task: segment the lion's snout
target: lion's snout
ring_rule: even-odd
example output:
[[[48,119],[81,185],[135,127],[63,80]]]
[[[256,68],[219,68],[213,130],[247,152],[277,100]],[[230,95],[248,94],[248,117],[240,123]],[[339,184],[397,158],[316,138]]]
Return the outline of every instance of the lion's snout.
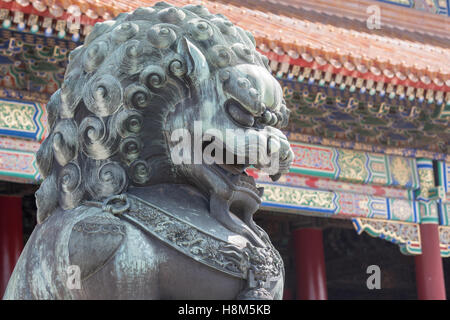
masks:
[[[227,153],[233,154],[233,163],[226,163],[236,165],[243,164],[247,166],[253,166],[272,175],[283,174],[288,172],[294,157],[293,152],[287,139],[281,131],[271,127],[267,127],[263,130],[258,130],[248,129],[242,134],[234,137],[234,139],[226,139],[224,145]]]

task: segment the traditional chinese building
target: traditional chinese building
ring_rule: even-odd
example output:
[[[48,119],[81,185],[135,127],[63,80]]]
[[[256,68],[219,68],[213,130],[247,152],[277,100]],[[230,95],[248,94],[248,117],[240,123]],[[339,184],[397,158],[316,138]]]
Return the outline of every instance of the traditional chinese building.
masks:
[[[295,153],[295,160],[289,174],[274,183],[266,176],[254,170],[250,172],[265,189],[263,206],[256,220],[268,231],[284,258],[287,272],[285,299],[378,299],[446,299],[450,291],[450,244],[450,199],[450,131],[450,2],[446,0],[278,0],[204,1],[166,0],[175,5],[202,4],[212,12],[225,14],[232,22],[253,33],[259,51],[269,58],[272,71],[282,85],[292,115],[287,133]],[[142,6],[152,6],[156,1],[56,0],[0,0],[0,226],[0,296],[25,242],[35,225],[34,195],[40,180],[34,156],[46,134],[46,102],[62,82],[69,52],[83,42],[95,23]],[[382,289],[368,289],[366,280],[373,265],[380,267]]]

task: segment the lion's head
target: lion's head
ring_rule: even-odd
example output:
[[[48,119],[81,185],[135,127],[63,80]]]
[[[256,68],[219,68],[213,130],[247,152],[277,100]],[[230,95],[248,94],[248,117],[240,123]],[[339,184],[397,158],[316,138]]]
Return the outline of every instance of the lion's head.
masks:
[[[252,148],[250,137],[257,136],[267,142],[261,144],[263,153],[272,153],[271,144],[276,145],[279,165],[274,177],[287,171],[292,160],[292,152],[284,135],[277,129],[287,124],[289,113],[284,102],[280,86],[269,72],[268,59],[255,50],[255,40],[251,34],[234,25],[225,16],[212,14],[202,6],[189,5],[179,9],[166,3],[159,3],[151,8],[139,8],[131,13],[120,14],[115,20],[97,23],[83,45],[75,49],[71,54],[62,87],[52,96],[48,104],[50,134],[43,143],[37,155],[38,168],[45,179],[37,193],[38,221],[42,222],[58,206],[65,210],[76,207],[84,200],[100,200],[125,192],[129,186],[142,186],[164,183],[191,183],[210,196],[227,201],[229,208],[235,202],[240,210],[254,211],[261,194],[245,174],[244,169],[250,164],[248,159],[241,165],[191,164],[175,164],[171,156],[178,143],[172,139],[174,131],[183,127],[193,134],[195,121],[201,121],[201,132],[214,129],[226,137],[226,129],[241,129],[245,139],[230,149],[226,141],[215,139],[214,143],[223,142],[224,154],[235,156]],[[245,197],[254,198],[255,205],[246,203]],[[255,167],[268,166],[256,160]],[[202,150],[208,147],[208,143],[202,143]]]

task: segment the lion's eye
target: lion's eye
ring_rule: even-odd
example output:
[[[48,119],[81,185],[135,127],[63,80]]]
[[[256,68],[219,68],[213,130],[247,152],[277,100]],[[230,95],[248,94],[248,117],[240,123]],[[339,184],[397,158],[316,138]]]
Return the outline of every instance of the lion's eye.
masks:
[[[226,102],[225,107],[228,113],[234,121],[243,126],[250,127],[252,127],[255,121],[253,115],[246,111],[244,107],[237,101],[232,99],[231,99]]]

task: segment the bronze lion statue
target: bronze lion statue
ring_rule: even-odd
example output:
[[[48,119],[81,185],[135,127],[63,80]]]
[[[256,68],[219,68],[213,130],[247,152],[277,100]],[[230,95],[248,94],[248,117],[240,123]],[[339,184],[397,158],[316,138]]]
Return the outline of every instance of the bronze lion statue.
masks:
[[[23,251],[6,290],[4,299],[282,299],[284,272],[282,259],[264,231],[253,222],[253,215],[259,208],[263,191],[244,170],[251,165],[262,170],[270,168],[271,177],[275,180],[288,170],[293,157],[288,141],[279,129],[287,124],[289,116],[280,85],[270,73],[267,58],[256,51],[254,37],[249,33],[234,25],[223,15],[210,13],[205,7],[190,5],[180,8],[159,2],[154,7],[138,8],[134,12],[121,14],[114,20],[98,23],[82,45],[71,52],[62,87],[53,94],[47,105],[50,132],[37,153],[38,167],[44,179],[36,195],[38,211],[38,223]],[[224,139],[230,131],[235,133],[236,140]],[[194,161],[199,152],[209,158]],[[249,155],[253,149],[258,156],[253,158]]]

